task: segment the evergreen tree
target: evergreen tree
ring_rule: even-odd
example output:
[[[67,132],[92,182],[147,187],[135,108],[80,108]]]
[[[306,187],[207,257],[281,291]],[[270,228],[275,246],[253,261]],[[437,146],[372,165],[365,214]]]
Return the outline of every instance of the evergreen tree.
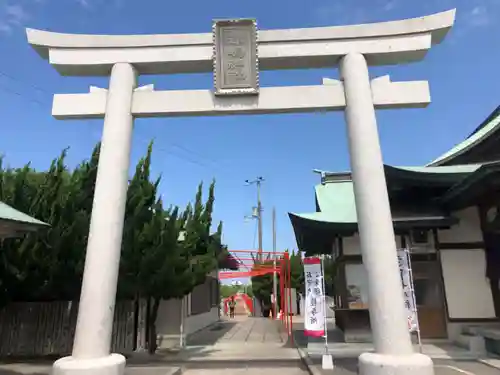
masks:
[[[50,227],[17,239],[5,239],[0,242],[0,304],[15,301],[75,300],[79,298],[100,149],[100,144],[96,144],[89,160],[84,161],[71,171],[65,167],[66,149],[53,161],[48,170],[43,172],[35,171],[29,164],[17,169],[7,167],[0,156],[0,200],[38,219],[48,223]],[[215,197],[215,181],[210,185],[206,202],[202,201],[203,185],[199,184],[193,205],[189,204],[182,213],[177,207],[164,208],[164,202],[158,196],[159,178],[152,181],[150,174],[153,144],[151,142],[144,157],[140,159],[130,180],[127,195],[122,251],[117,293],[119,298],[135,299],[144,298],[151,301],[148,319],[155,323],[161,299],[182,298],[203,282],[207,274],[217,268],[218,264],[228,268],[237,268],[237,263],[230,255],[222,242],[222,222],[218,226],[217,231],[211,235]],[[155,326],[151,323],[150,350],[155,351]],[[185,238],[179,242],[181,232]]]

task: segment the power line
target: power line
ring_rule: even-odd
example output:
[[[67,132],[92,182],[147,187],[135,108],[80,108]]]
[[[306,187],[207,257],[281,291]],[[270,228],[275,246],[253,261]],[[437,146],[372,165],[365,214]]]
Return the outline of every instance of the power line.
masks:
[[[224,170],[219,168],[219,163],[213,159],[209,158],[186,147],[177,143],[171,143],[171,146],[179,149],[185,152],[205,161],[209,161],[214,165],[212,166],[191,157],[186,157],[171,150],[168,150],[159,146],[155,145],[155,148],[177,157],[192,164],[197,165],[204,168],[211,169]],[[44,107],[52,104],[50,101],[44,102],[28,96],[18,91],[2,85],[0,85],[0,90],[12,95],[14,95],[37,104]],[[52,97],[54,93],[51,93],[47,90],[34,84],[19,79],[3,71],[0,71],[0,75],[18,83],[26,85],[37,91],[44,93]],[[142,142],[148,143],[150,142],[140,138],[135,138]]]
[[[1,85],[0,86],[0,91],[20,97],[23,99],[27,99],[28,101],[36,103],[36,104],[44,107],[49,104],[47,103],[41,102],[40,100],[28,97],[25,97],[24,94],[23,94],[18,91],[12,89],[8,87]]]
[[[215,164],[216,165],[220,163],[214,159],[208,157],[201,154],[190,149],[185,146],[181,145],[177,143],[171,143],[172,146],[180,149],[188,153],[195,155],[208,161]]]
[[[25,82],[18,79],[17,79],[11,75],[6,73],[2,71],[0,71],[0,75],[12,80],[16,82],[22,83],[27,85],[38,91],[51,95],[49,92],[44,89],[40,87],[29,82]]]

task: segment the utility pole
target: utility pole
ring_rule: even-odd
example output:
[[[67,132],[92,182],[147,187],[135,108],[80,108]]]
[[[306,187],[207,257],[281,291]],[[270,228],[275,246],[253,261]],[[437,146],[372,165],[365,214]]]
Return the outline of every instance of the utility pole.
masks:
[[[276,317],[278,313],[278,305],[277,286],[276,257],[277,246],[276,241],[276,211],[275,207],[273,207],[272,216],[272,225],[273,247],[273,266],[274,270],[273,275],[273,285],[274,307],[274,312],[273,316],[276,320]]]
[[[262,261],[263,242],[262,227],[262,209],[260,193],[261,183],[264,182],[264,178],[259,176],[254,180],[246,180],[245,182],[249,185],[255,184],[257,187],[257,211],[256,218],[258,221],[258,261]]]

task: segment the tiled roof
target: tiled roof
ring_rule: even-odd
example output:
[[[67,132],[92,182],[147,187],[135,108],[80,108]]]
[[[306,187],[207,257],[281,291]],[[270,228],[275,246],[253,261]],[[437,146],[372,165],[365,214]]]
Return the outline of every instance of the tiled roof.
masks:
[[[46,226],[49,225],[45,223],[17,210],[10,206],[0,201],[0,220],[9,221],[25,224],[35,225],[42,226]]]

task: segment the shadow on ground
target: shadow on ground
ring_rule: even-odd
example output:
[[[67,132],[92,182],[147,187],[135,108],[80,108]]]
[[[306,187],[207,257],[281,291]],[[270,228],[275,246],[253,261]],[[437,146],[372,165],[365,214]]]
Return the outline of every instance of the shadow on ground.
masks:
[[[200,346],[204,345],[208,346],[210,345],[214,345],[228,332],[238,323],[236,322],[230,321],[226,321],[217,323],[200,331],[188,338],[186,342],[187,346]]]
[[[31,365],[5,365],[1,364],[0,367],[0,375],[46,375],[50,373],[51,367],[44,368],[39,367],[41,366]],[[13,367],[16,369],[10,368],[5,368],[8,367]]]
[[[293,331],[294,345],[301,348],[307,348],[308,343],[313,343],[324,344],[324,338],[320,337],[319,338],[309,337],[305,335],[305,331],[303,328],[303,324],[294,324]],[[345,343],[344,337],[341,331],[337,329],[328,329],[328,341],[330,344],[337,343]],[[290,338],[287,339],[290,341]]]
[[[193,346],[191,347],[186,347],[182,349],[161,349],[152,355],[146,352],[135,353],[131,356],[127,358],[127,366],[141,367],[142,366],[155,366],[174,365],[192,360],[198,360],[209,357],[219,350],[207,350],[202,346]]]

